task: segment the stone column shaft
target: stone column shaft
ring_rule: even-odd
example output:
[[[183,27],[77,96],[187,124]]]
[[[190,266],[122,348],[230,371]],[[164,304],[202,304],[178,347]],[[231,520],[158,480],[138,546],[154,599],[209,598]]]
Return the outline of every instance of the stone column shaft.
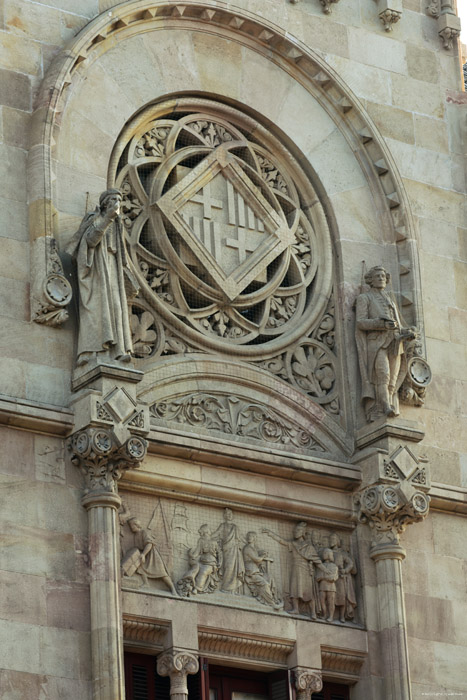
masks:
[[[405,555],[403,547],[389,547],[387,552],[380,551],[371,555],[375,560],[377,583],[377,593],[379,609],[379,621],[382,653],[384,657],[385,671],[385,697],[395,700],[411,700],[410,678],[406,626],[406,617],[403,592],[401,562]]]
[[[119,578],[120,555],[118,550],[119,534],[117,519],[117,510],[122,502],[116,493],[98,496],[88,496],[83,499],[83,505],[88,509],[90,571],[90,598],[92,654],[93,700],[124,700],[123,639],[121,624],[121,602]]]

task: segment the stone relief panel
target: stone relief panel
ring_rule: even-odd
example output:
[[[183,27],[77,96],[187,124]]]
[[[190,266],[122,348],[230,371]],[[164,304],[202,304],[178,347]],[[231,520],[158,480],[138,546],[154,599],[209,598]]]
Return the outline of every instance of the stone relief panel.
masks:
[[[173,595],[204,602],[255,610],[267,607],[272,613],[293,615],[332,623],[358,623],[355,577],[357,570],[355,556],[350,552],[350,536],[303,522],[272,521],[267,517],[239,512],[229,508],[199,506],[167,499],[123,493],[123,505],[120,513],[122,586],[146,593]]]
[[[127,245],[140,288],[139,296],[130,302],[130,320],[134,356],[147,365],[167,355],[197,352],[214,353],[252,363],[310,396],[337,420],[340,414],[335,307],[332,285],[332,261],[330,237],[323,208],[309,180],[296,161],[272,133],[238,110],[210,100],[183,98],[175,106],[153,105],[129,124],[116,145],[110,168],[110,182],[122,192],[122,218]]]

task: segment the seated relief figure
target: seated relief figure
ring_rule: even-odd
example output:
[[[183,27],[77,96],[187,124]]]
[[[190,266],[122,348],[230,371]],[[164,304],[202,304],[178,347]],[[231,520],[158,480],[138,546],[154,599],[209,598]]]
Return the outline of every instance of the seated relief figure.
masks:
[[[374,266],[365,275],[364,280],[370,287],[369,291],[359,294],[356,303],[356,340],[362,385],[362,397],[367,419],[370,422],[382,417],[393,417],[399,415],[398,391],[402,384],[407,373],[407,365],[404,342],[416,338],[415,329],[402,327],[398,308],[385,288],[391,277],[382,266]]]
[[[77,359],[77,365],[84,365],[92,361],[130,361],[133,349],[127,301],[138,292],[138,286],[130,268],[125,243],[121,216],[122,194],[118,189],[111,189],[102,193],[95,211],[85,215],[78,230],[72,238],[67,249],[76,264],[79,289],[79,329]]]
[[[257,549],[257,532],[248,532],[246,536],[247,543],[243,549],[243,557],[245,569],[245,581],[253,597],[265,604],[272,606],[275,610],[279,610],[283,608],[283,603],[277,593],[275,582],[269,570],[269,565],[274,561],[269,557],[268,552]]]
[[[199,530],[199,538],[196,547],[189,549],[188,553],[190,568],[177,583],[177,588],[180,594],[186,597],[200,593],[212,593],[218,588],[220,580],[220,576],[219,572],[222,565],[222,552],[218,544],[217,540],[213,537],[207,524],[203,524]]]

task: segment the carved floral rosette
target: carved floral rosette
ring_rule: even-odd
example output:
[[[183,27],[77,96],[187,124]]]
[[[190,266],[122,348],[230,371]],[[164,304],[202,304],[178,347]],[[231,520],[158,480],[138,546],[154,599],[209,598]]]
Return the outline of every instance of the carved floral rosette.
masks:
[[[131,324],[136,357],[148,363],[169,354],[206,352],[254,363],[292,385],[335,414],[339,414],[331,251],[330,237],[324,210],[310,182],[293,156],[271,132],[236,109],[207,99],[183,98],[174,103],[150,106],[126,127],[115,147],[110,168],[110,183],[123,191],[123,217],[129,249],[141,289],[140,297],[131,303]]]

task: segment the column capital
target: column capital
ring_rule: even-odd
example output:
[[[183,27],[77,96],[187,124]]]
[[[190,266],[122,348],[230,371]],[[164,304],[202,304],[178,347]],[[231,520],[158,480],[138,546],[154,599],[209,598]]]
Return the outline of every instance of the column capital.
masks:
[[[117,483],[126,469],[139,467],[147,452],[147,441],[142,437],[135,435],[130,435],[122,444],[112,428],[88,427],[73,434],[68,440],[68,448],[71,453],[71,462],[80,469],[85,479],[85,500],[83,504],[89,507],[93,504],[93,497],[100,499],[105,495],[117,494]],[[119,506],[110,502],[105,505]]]
[[[297,693],[297,700],[310,700],[313,693],[321,691],[323,685],[322,680],[322,675],[320,670],[310,669],[302,667],[297,667],[292,669],[293,679]]]
[[[172,649],[165,652],[157,658],[157,671],[160,676],[170,676],[170,695],[188,695],[187,680],[187,674],[196,674],[199,669],[199,662],[197,656],[188,651],[179,649]]]

